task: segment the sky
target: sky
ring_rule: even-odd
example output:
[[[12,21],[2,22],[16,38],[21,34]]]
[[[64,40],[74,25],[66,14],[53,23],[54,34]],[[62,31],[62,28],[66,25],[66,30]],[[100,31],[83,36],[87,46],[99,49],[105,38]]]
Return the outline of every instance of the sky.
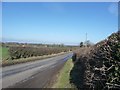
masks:
[[[79,44],[82,40],[84,43],[86,36],[86,32],[87,34],[87,39],[94,43],[96,43],[104,39],[112,33],[117,31],[118,29],[118,4],[114,2],[63,2],[35,2],[3,2],[2,5],[2,40],[6,42],[16,42],[35,43],[39,43],[58,44],[75,45],[79,45]]]

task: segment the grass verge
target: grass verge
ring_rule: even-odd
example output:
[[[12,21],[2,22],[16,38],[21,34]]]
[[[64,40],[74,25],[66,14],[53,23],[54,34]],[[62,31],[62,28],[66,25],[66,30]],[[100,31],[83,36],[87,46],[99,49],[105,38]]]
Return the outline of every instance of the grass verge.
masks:
[[[65,64],[63,68],[61,69],[59,74],[58,74],[56,82],[53,84],[52,88],[72,88],[70,82],[69,84],[70,72],[73,66],[72,59],[69,59]]]

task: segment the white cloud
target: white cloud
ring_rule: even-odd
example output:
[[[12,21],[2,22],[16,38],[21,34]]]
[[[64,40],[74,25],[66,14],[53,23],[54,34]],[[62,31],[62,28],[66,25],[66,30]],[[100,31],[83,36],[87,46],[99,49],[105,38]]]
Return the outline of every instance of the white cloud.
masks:
[[[118,3],[117,2],[115,3],[110,4],[110,6],[108,8],[109,12],[114,15],[117,16],[118,16]]]

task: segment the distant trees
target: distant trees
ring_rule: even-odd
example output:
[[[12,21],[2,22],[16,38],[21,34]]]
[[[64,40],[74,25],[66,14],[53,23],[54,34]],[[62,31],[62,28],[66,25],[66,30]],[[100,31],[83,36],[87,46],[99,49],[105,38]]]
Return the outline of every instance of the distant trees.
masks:
[[[85,46],[83,44],[85,43],[81,42],[80,43],[80,47],[81,47]]]
[[[80,46],[79,44],[80,47],[87,46],[88,47],[94,45],[90,40],[88,40],[84,42],[80,42]]]

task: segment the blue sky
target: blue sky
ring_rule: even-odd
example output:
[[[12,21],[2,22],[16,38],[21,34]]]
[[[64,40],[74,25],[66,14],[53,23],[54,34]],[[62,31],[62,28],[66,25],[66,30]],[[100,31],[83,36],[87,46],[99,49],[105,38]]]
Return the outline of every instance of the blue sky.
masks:
[[[95,43],[99,41],[104,39],[112,33],[117,31],[118,27],[117,3],[112,3],[114,2],[109,3],[107,2],[103,3],[97,2],[99,3],[92,2],[88,3],[78,2],[55,3],[51,2],[47,3],[41,3],[43,2],[36,3],[30,2],[32,3],[26,2],[28,3],[22,2],[16,3],[11,2],[7,3],[4,2],[2,8],[2,25],[3,30],[2,35],[3,41],[13,41],[22,42],[41,43],[62,43],[66,44],[79,45],[80,41],[85,41],[85,36],[86,32],[88,34],[88,38],[90,41]]]

